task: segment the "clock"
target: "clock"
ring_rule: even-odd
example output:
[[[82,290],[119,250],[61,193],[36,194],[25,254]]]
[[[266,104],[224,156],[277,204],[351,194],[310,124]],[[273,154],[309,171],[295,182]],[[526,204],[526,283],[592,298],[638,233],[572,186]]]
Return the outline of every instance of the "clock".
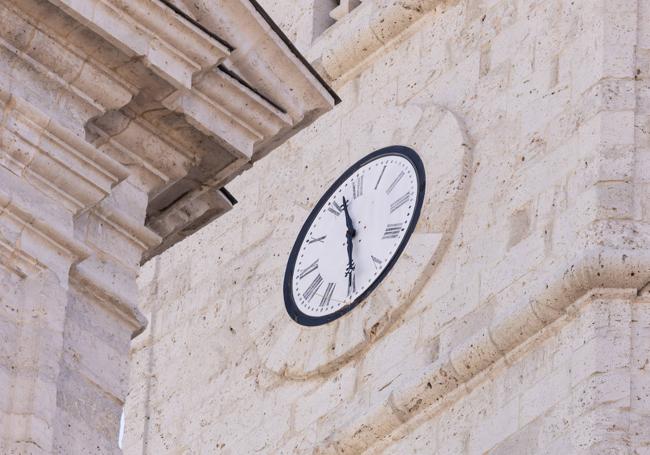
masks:
[[[313,326],[328,323],[346,314],[362,302],[385,278],[403,251],[418,221],[425,193],[425,174],[422,160],[413,149],[402,146],[391,146],[373,152],[354,164],[332,184],[316,205],[302,227],[290,254],[284,278],[284,296],[286,309],[293,320],[302,325]]]

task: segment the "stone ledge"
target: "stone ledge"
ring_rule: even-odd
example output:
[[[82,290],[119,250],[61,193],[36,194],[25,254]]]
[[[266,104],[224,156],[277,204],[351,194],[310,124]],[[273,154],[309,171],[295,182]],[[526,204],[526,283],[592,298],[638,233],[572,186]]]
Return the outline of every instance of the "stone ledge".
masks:
[[[460,345],[454,347],[431,366],[415,374],[415,378],[396,385],[387,402],[380,403],[355,421],[346,423],[344,428],[328,437],[323,443],[323,453],[344,453],[350,450],[356,453],[368,449],[373,443],[394,431],[420,411],[441,404],[448,395],[472,379],[566,313],[568,307],[586,294],[606,292],[601,289],[623,289],[626,295],[633,297],[647,284],[647,278],[640,271],[650,270],[650,249],[626,249],[600,246],[595,239],[592,246],[579,253],[562,268],[555,267],[553,272],[542,274],[525,288],[519,287],[519,301],[510,313],[501,316],[490,324],[486,329]]]
[[[70,282],[83,292],[90,293],[96,297],[96,301],[109,311],[119,316],[133,328],[132,338],[136,336],[143,331],[147,324],[147,320],[138,308],[137,303],[138,290],[129,273],[112,263],[93,256],[75,265],[70,272]]]

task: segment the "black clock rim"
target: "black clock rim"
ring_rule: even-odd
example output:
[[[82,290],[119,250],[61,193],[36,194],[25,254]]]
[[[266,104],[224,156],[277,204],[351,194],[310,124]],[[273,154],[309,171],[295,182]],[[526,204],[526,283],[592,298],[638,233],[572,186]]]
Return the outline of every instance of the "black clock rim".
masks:
[[[365,156],[348,168],[327,190],[316,204],[303,224],[290,253],[285,272],[283,288],[285,305],[288,315],[297,323],[304,326],[320,326],[333,321],[343,316],[355,308],[367,298],[373,290],[377,288],[392,269],[403,252],[419,220],[424,198],[426,186],[426,181],[424,165],[416,151],[408,147],[399,145],[394,145],[379,149]],[[292,288],[293,274],[300,247],[312,224],[319,212],[336,189],[352,174],[364,165],[381,157],[395,155],[408,159],[414,167],[418,181],[418,192],[412,218],[401,242],[385,268],[365,291],[357,297],[353,303],[327,315],[319,316],[311,316],[304,313],[299,309],[294,299]]]

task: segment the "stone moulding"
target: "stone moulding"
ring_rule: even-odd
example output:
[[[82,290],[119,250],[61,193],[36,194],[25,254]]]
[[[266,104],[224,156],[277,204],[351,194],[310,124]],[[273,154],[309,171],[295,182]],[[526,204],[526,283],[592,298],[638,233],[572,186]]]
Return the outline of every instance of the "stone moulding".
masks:
[[[20,226],[20,234],[13,244],[0,233],[0,240],[3,244],[6,256],[2,258],[3,264],[14,264],[14,258],[18,258],[20,263],[41,264],[50,268],[58,275],[62,283],[66,283],[70,264],[84,260],[92,254],[92,250],[83,243],[73,238],[71,234],[71,226],[67,225],[66,220],[35,218],[33,207],[26,207],[13,197],[14,191],[20,191],[17,186],[11,184],[8,180],[12,177],[8,172],[2,176],[3,186],[0,190],[0,217],[6,217],[16,226]],[[33,246],[34,242],[43,242],[59,254],[46,259],[39,259],[38,252]],[[19,275],[25,273],[19,267],[16,271]],[[27,241],[28,237],[34,240]]]
[[[330,96],[325,83],[308,71],[308,64],[296,58],[251,3],[246,0],[215,2],[215,10],[198,20],[176,2],[163,0],[52,0],[50,2],[84,27],[91,30],[125,56],[128,63],[113,69],[111,57],[100,56],[99,60],[108,59],[109,74],[124,87],[121,105],[106,109],[100,105],[84,125],[88,139],[114,159],[127,165],[137,184],[150,197],[146,215],[147,227],[164,226],[164,243],[145,254],[145,259],[159,253],[226,211],[230,207],[205,193],[213,194],[280,143],[330,108],[337,98]],[[178,204],[195,206],[191,216],[176,216],[185,212]]]
[[[26,177],[30,176],[42,187],[47,187],[63,199],[71,210],[76,211],[98,202],[107,196],[115,185],[128,177],[128,169],[54,121],[48,118],[20,98],[12,96],[0,89],[0,107],[3,111],[2,123],[7,131],[0,139],[7,152],[7,159],[12,160],[14,166],[20,168]],[[38,152],[37,156],[27,155],[24,150],[32,149]]]
[[[291,124],[290,118],[251,90],[236,82],[232,77],[221,71],[206,73],[195,86],[193,91],[176,91],[161,102],[169,110],[183,114],[197,129],[226,143],[229,151],[241,158],[252,159],[255,146],[266,137],[277,134],[281,129],[288,128]]]
[[[199,73],[215,66],[230,54],[230,49],[186,20],[182,20],[167,6],[155,0],[124,1],[120,0],[51,0],[54,4],[93,30],[108,37],[115,45],[130,55],[145,57],[145,64],[164,79],[178,88],[192,89],[193,78]]]
[[[577,254],[564,268],[553,267],[550,273],[540,273],[535,281],[524,287],[516,283],[519,299],[510,312],[497,318],[485,329],[441,357],[433,364],[394,386],[394,390],[387,399],[359,418],[349,421],[324,441],[320,450],[324,453],[360,453],[386,437],[426,408],[428,413],[434,413],[446,397],[562,316],[571,304],[589,292],[599,289],[627,289],[634,294],[646,285],[647,276],[638,272],[650,270],[650,248],[628,249],[609,247],[602,248],[595,240],[593,245]]]
[[[107,311],[117,315],[127,323],[133,330],[132,339],[144,330],[147,324],[147,320],[138,307],[137,303],[137,288],[126,279],[119,283],[121,274],[119,268],[112,266],[110,262],[105,262],[97,258],[91,258],[74,266],[70,272],[70,283],[81,292],[89,293],[96,297],[96,301],[102,305]]]
[[[318,61],[327,78],[332,82],[342,82],[356,68],[360,66],[385,45],[396,38],[437,6],[445,3],[445,0],[365,0],[355,10],[345,16],[335,25],[330,28],[320,39],[328,44],[324,46],[317,42],[314,46],[314,51],[309,54],[310,61]]]

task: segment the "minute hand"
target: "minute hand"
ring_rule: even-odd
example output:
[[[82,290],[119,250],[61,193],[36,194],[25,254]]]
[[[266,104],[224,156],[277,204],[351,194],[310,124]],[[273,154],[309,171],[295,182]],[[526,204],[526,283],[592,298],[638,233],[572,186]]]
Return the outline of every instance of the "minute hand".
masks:
[[[353,278],[352,273],[355,269],[354,263],[352,259],[353,244],[352,239],[356,233],[353,226],[352,221],[347,208],[347,202],[345,198],[343,198],[343,206],[345,214],[347,230],[346,231],[347,246],[348,260],[348,264],[345,275],[348,277],[348,290],[352,287],[353,282]]]

